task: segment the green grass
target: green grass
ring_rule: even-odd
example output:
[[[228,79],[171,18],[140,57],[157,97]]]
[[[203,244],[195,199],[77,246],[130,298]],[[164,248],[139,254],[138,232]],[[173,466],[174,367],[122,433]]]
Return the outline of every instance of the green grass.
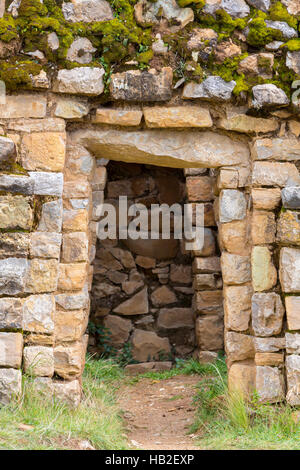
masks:
[[[296,450],[300,450],[300,423],[296,424],[293,415],[296,410],[285,404],[272,405],[259,403],[258,397],[254,396],[251,402],[247,403],[238,391],[228,392],[226,370],[222,361],[218,361],[213,367],[213,371],[209,377],[205,376],[198,386],[198,391],[194,398],[194,402],[197,407],[196,420],[189,431],[198,435],[197,445],[202,449],[222,450],[227,449],[236,449]]]
[[[116,449],[123,450],[127,449],[126,438],[123,427],[122,417],[115,401],[115,392],[123,377],[123,371],[111,361],[95,360],[88,359],[83,378],[84,398],[79,407],[75,411],[67,406],[38,395],[35,391],[30,378],[25,378],[22,397],[11,405],[0,408],[0,449],[19,449],[46,450],[78,448],[79,441],[88,440],[92,446],[98,449]],[[23,431],[18,428],[21,423],[32,426],[33,430]]]

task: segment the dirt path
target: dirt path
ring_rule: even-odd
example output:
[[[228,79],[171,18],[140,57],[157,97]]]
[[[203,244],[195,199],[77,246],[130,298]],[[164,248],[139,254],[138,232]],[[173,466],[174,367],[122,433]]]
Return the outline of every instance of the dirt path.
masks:
[[[196,386],[199,382],[199,376],[177,376],[172,378],[158,381],[150,379],[141,379],[136,384],[122,387],[120,391],[118,400],[122,410],[123,410],[129,437],[129,444],[133,447],[150,450],[157,450],[161,449],[170,450],[200,450],[194,443],[193,436],[187,434],[189,427],[193,424],[195,409],[192,402]]]

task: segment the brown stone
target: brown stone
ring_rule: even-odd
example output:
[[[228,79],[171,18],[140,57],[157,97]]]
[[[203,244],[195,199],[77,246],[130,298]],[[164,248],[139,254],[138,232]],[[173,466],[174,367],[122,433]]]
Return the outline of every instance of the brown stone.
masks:
[[[295,165],[291,163],[267,162],[255,162],[253,168],[252,178],[252,182],[254,186],[271,186],[282,187],[286,186],[287,182],[290,181],[296,183],[300,182],[298,171]]]
[[[214,257],[202,258],[196,257],[193,262],[193,267],[192,265],[193,273],[212,273],[219,272],[221,271],[220,258],[218,257]]]
[[[170,370],[172,367],[172,362],[167,361],[163,361],[161,362],[148,362],[136,364],[130,364],[125,367],[125,371],[126,375],[130,375],[132,376],[146,373],[150,371],[153,372],[160,372]]]
[[[224,289],[224,302],[225,324],[226,328],[236,331],[242,332],[248,330],[251,314],[251,305],[252,289],[250,285],[246,285],[244,286],[226,286]]]
[[[299,212],[296,212],[287,210],[286,212],[281,212],[279,218],[277,222],[277,241],[280,243],[295,245],[300,245],[300,216]]]
[[[287,316],[288,328],[290,330],[300,330],[300,296],[286,296],[285,299],[286,312]]]
[[[274,210],[280,205],[281,201],[281,192],[279,188],[273,188],[269,189],[265,188],[254,188],[251,193],[252,197],[253,205],[254,209]]]
[[[77,209],[79,210],[64,210],[63,215],[63,231],[66,232],[87,232],[88,224],[88,214],[86,210],[82,209]]]
[[[226,284],[243,284],[251,280],[251,266],[250,257],[246,256],[242,256],[229,253],[223,252],[221,258],[221,265],[222,269],[223,281]]]
[[[224,346],[224,334],[223,332],[224,328],[222,320],[219,316],[213,315],[202,317],[198,317],[196,320],[196,334],[198,342],[199,347],[204,350],[215,351],[222,350]]]
[[[171,264],[170,279],[172,282],[182,284],[191,284],[192,280],[192,270],[191,266],[187,265],[183,265]]]
[[[180,106],[176,107],[147,107],[143,109],[146,125],[150,128],[183,128],[187,127],[204,128],[212,127],[213,123],[208,109],[192,106]]]
[[[71,380],[80,376],[82,372],[84,367],[85,357],[85,345],[83,341],[79,342],[66,343],[65,345],[57,345],[54,349],[54,367],[55,373],[61,377],[66,380]]]
[[[200,177],[188,177],[186,180],[186,185],[187,193],[189,201],[211,201],[213,198],[213,186],[212,188],[213,183],[210,177],[206,176]]]
[[[252,117],[245,114],[239,114],[226,119],[221,119],[218,125],[220,128],[232,131],[244,133],[264,133],[273,132],[277,130],[279,125],[277,119],[268,119]]]
[[[132,355],[135,360],[142,362],[160,359],[161,355],[168,356],[171,351],[170,344],[168,338],[164,338],[160,337],[155,333],[153,332],[136,329],[133,334],[132,339]]]
[[[15,257],[13,256],[23,257],[27,257],[28,253],[29,253],[30,235],[26,233],[0,233],[0,258]]]
[[[238,188],[239,184],[239,175],[237,170],[231,169],[221,169],[218,178],[218,188],[221,189],[234,189]]]
[[[138,255],[135,260],[136,264],[139,266],[140,266],[145,269],[150,269],[155,268],[156,264],[156,260],[153,258],[151,258],[143,256]]]
[[[28,297],[24,299],[23,308],[23,322],[22,327],[24,331],[37,333],[48,334],[53,334],[54,330],[54,321],[55,303],[55,299],[53,295],[43,294],[45,295],[33,295]]]
[[[58,233],[54,232],[38,232],[31,233],[30,248],[30,257],[49,258],[54,258],[58,259],[60,257],[61,241],[62,236]]]
[[[58,261],[53,259],[48,260],[38,259],[37,258],[30,261],[29,270],[27,276],[27,280],[25,290],[27,292],[33,293],[50,292],[56,291],[57,287],[58,277]]]
[[[138,110],[124,109],[117,109],[97,108],[96,115],[91,119],[94,124],[100,123],[101,124],[109,124],[121,126],[138,126],[141,122],[142,117],[143,115],[142,111]]]
[[[273,292],[269,293],[255,293],[252,298],[252,325],[255,335],[264,337],[265,336],[273,336],[280,333],[282,329],[283,321],[284,310],[281,299],[279,295]]]
[[[214,291],[199,291],[195,293],[194,300],[194,307],[195,311],[199,314],[219,314],[223,312],[223,296],[221,290],[216,290]]]
[[[271,212],[263,211],[254,211],[252,215],[251,230],[252,236],[252,240],[253,244],[257,245],[264,244],[269,244],[274,243],[276,230],[275,214]]]
[[[42,346],[26,346],[23,353],[24,361],[24,368],[25,372],[31,375],[35,376],[52,377],[54,372],[54,365],[53,348]]]
[[[249,253],[248,243],[247,222],[246,220],[234,221],[219,225],[219,234],[220,244],[222,248],[230,253],[242,255],[245,255]]]
[[[225,59],[231,58],[241,54],[241,48],[230,40],[228,41],[223,41],[218,44],[217,45],[214,52],[215,52],[215,58],[217,63],[221,64],[223,63]]]
[[[21,371],[13,369],[9,369],[3,368],[5,369],[0,369],[0,403],[4,405],[8,405],[12,399],[17,397],[21,394],[22,386],[22,376]]]
[[[9,367],[17,369],[21,367],[22,359],[23,342],[23,338],[21,333],[16,333],[0,332],[0,367]]]
[[[283,400],[285,396],[284,389],[284,381],[282,371],[275,367],[263,366],[256,366],[256,391],[259,398],[259,402],[264,403],[275,403]]]
[[[204,227],[204,238],[203,247],[199,250],[199,245],[197,241],[195,242],[189,242],[185,243],[192,247],[192,251],[194,256],[200,256],[207,257],[212,256],[216,254],[216,243],[215,232],[214,232],[209,228]]]
[[[254,337],[253,340],[256,353],[262,353],[277,352],[281,350],[285,349],[285,338],[281,338],[275,337],[264,338]]]
[[[109,340],[112,345],[116,347],[119,347],[123,345],[127,342],[130,333],[133,328],[133,324],[130,320],[119,317],[115,315],[107,315],[104,320],[104,325],[109,331]]]
[[[120,73],[112,74],[110,85],[110,93],[115,100],[120,100],[141,102],[150,101],[165,101],[170,99],[172,94],[172,86],[173,72],[171,67],[164,67],[160,73],[157,73],[153,68],[148,71],[132,70]]]
[[[41,133],[32,133],[24,136],[22,142],[22,166],[29,170],[63,171],[65,159],[65,134],[56,132],[45,132]]]
[[[152,258],[154,258],[157,260],[171,259],[175,257],[178,251],[178,241],[172,238],[168,239],[160,239],[156,240],[154,239],[150,239],[142,240],[144,239],[133,240],[129,238],[123,241],[127,248],[135,254]]]
[[[255,386],[255,364],[251,361],[244,361],[240,362],[237,362],[231,365],[228,375],[228,386],[230,392],[238,392],[243,394],[246,398],[250,398],[254,392]]]
[[[291,293],[295,292],[296,293],[300,291],[300,250],[285,247],[281,249],[280,254],[280,264],[279,275],[282,288],[283,292]]]
[[[0,196],[0,229],[13,230],[31,230],[33,222],[33,212],[31,206],[31,198],[22,196],[13,196],[9,195],[5,196]]]
[[[16,95],[10,95],[6,96],[6,103],[0,105],[0,118],[8,119],[25,118],[43,118],[46,116],[47,106],[47,98],[38,94],[18,94]]]
[[[281,353],[256,353],[255,356],[255,364],[258,366],[278,366],[284,362],[284,355]]]
[[[154,306],[161,306],[176,303],[177,299],[176,295],[175,294],[171,289],[166,286],[162,286],[155,290],[151,295],[151,300]]]
[[[78,380],[74,380],[70,382],[64,382],[54,381],[53,383],[55,399],[65,404],[66,403],[75,408],[79,406],[81,398],[81,388],[80,384]]]
[[[259,292],[263,291],[268,290],[275,286],[277,281],[277,271],[273,264],[270,250],[266,247],[260,246],[255,246],[252,251],[251,259],[252,269],[252,278],[253,286],[254,290]]]
[[[86,263],[74,263],[62,264],[61,262],[59,269],[59,279],[58,284],[60,290],[79,290],[83,288],[86,281],[87,273],[87,267]]]
[[[74,232],[63,235],[62,253],[62,259],[65,263],[69,263],[82,261],[86,261],[88,258],[88,240],[86,234],[83,232]]]
[[[254,358],[255,354],[254,344],[253,341],[253,337],[248,335],[243,334],[234,332],[227,332],[225,335],[225,346],[228,362],[241,361],[247,359]]]
[[[200,210],[203,210],[204,214],[204,226],[207,227],[215,226],[216,225],[214,212],[213,205],[212,203],[194,203],[192,204],[193,210],[193,226],[197,225],[196,224],[196,206],[200,207]]]
[[[88,320],[88,316],[86,311],[82,310],[73,310],[65,311],[57,309],[55,313],[55,338],[56,342],[62,342],[79,341],[84,333],[86,329]]]
[[[167,329],[190,328],[194,328],[194,322],[193,313],[192,309],[188,308],[166,308],[160,310],[158,318],[157,325],[159,329]]]
[[[212,289],[216,289],[218,287],[222,287],[218,285],[218,280],[216,275],[212,274],[198,274],[194,276],[193,286],[194,290],[204,290],[212,288]]]
[[[114,312],[123,315],[136,315],[147,314],[149,311],[148,296],[147,289],[146,287],[129,299],[122,303],[114,309]]]

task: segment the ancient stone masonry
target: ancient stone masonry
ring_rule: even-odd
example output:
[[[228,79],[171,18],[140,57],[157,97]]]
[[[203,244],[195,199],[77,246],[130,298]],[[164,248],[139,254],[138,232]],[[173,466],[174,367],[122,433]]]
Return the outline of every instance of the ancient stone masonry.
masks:
[[[286,401],[293,406],[300,406],[300,126],[297,83],[300,77],[299,1],[269,0],[163,0],[73,0],[59,3],[52,0],[0,0],[0,402],[5,404],[20,394],[22,373],[33,375],[36,385],[77,407],[81,398],[81,380],[87,345],[95,352],[97,337],[87,337],[90,310],[92,323],[110,330],[113,345],[119,352],[128,341],[140,369],[167,368],[175,357],[193,356],[209,362],[225,347],[230,389],[239,387],[249,396],[255,389],[262,402]],[[113,201],[126,194],[131,202],[174,201],[204,207],[205,247],[186,252],[184,242],[158,240],[156,244],[127,240],[98,241],[97,231],[104,201]]]

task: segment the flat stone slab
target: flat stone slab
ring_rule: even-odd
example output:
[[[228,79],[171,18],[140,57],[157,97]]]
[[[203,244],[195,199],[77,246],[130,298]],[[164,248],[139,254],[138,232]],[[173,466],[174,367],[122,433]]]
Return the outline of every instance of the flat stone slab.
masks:
[[[249,157],[249,149],[244,143],[232,140],[226,136],[209,131],[205,132],[189,131],[185,132],[177,131],[151,130],[136,131],[106,130],[87,130],[74,131],[71,140],[85,146],[99,158],[103,157],[107,159],[134,163],[138,163],[179,168],[230,166],[234,165],[247,164]]]

